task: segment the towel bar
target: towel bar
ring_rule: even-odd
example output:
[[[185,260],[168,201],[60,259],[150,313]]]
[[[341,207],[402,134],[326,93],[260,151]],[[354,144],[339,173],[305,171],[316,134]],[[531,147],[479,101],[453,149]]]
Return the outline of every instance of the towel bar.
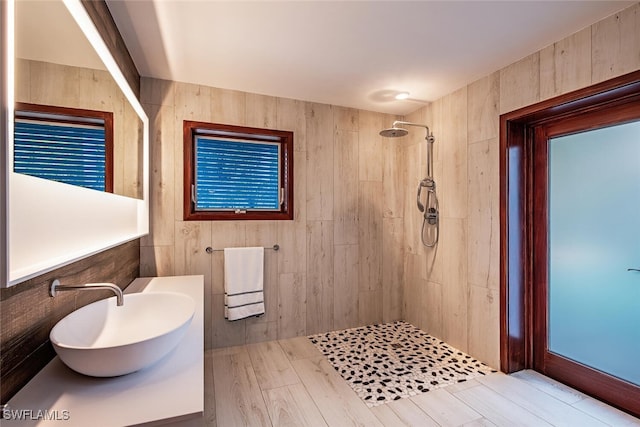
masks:
[[[212,247],[208,247],[204,250],[209,254],[210,254],[215,251],[224,251],[224,249],[213,249]],[[264,249],[268,249],[271,250],[278,251],[280,248],[278,244],[275,244],[271,247],[264,247]]]

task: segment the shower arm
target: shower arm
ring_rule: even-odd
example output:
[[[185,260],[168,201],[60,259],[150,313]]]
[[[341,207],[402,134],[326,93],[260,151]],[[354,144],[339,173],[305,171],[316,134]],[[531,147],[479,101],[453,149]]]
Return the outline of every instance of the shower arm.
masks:
[[[427,147],[428,152],[427,165],[427,176],[426,180],[433,183],[433,167],[432,163],[433,155],[433,144],[435,141],[433,134],[427,125],[397,120],[393,122],[393,128],[398,127],[398,125],[421,127],[426,129],[426,141],[429,143]]]
[[[421,127],[426,129],[426,133],[427,135],[425,139],[430,143],[434,143],[435,139],[432,133],[427,125],[426,125],[410,122],[395,120],[392,125],[394,128],[399,126],[398,125]]]

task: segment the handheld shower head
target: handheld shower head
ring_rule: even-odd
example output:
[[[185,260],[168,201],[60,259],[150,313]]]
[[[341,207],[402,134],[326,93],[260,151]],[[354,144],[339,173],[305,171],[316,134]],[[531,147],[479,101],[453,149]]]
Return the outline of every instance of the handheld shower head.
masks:
[[[381,136],[391,138],[400,137],[404,136],[408,134],[407,130],[403,128],[397,127],[395,125],[391,128],[382,130],[379,133]]]

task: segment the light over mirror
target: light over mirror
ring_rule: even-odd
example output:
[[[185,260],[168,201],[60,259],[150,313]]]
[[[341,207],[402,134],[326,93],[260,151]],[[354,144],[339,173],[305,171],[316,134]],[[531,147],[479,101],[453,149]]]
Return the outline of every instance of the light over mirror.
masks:
[[[2,50],[3,76],[6,84],[2,101],[6,113],[6,161],[2,166],[8,182],[3,200],[6,204],[6,239],[2,239],[2,279],[0,286],[11,286],[46,272],[142,236],[148,233],[149,188],[148,179],[148,118],[83,6],[81,0],[2,0],[2,30],[5,43]],[[111,152],[111,162],[102,162],[103,174],[93,174],[103,181],[97,192],[93,187],[30,173],[30,164],[21,157],[39,154],[29,153],[28,137],[17,133],[35,124],[39,137],[49,144],[57,143],[54,130],[66,132],[65,126],[72,127],[72,132],[95,134],[106,139],[108,122],[112,122],[111,133],[112,146],[99,148],[102,153]],[[43,151],[48,155],[54,148],[48,147]]]
[[[16,1],[15,71],[14,172],[140,199],[142,195],[142,122],[62,1]]]

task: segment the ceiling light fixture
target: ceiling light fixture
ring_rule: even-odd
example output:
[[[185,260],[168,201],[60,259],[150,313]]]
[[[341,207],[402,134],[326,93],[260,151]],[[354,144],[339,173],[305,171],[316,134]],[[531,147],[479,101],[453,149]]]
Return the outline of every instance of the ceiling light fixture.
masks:
[[[395,97],[396,100],[403,100],[408,99],[410,95],[409,92],[399,92]]]

